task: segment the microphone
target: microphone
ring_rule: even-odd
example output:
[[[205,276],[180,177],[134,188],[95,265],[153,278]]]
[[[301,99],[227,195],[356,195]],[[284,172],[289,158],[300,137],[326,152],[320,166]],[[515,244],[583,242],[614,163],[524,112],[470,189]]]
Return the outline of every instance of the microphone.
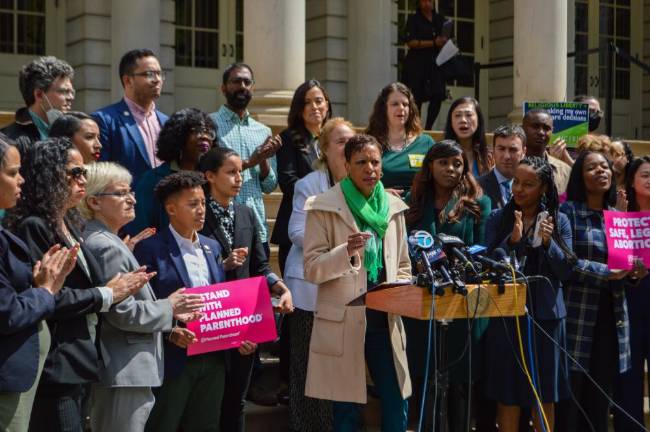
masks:
[[[507,272],[511,270],[507,265],[482,255],[476,255],[472,257],[483,265],[482,266],[486,267],[498,272]]]
[[[465,246],[464,242],[460,238],[442,233],[436,234],[436,238],[443,246],[443,248],[447,249],[453,256],[465,266],[471,266],[471,262],[460,249]]]

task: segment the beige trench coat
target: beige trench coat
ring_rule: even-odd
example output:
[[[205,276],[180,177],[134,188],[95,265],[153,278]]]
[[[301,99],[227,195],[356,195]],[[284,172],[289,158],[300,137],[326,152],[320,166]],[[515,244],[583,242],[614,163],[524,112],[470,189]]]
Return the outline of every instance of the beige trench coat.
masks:
[[[348,235],[359,231],[353,216],[346,203],[339,184],[324,193],[308,199],[304,206],[307,213],[304,242],[304,272],[306,280],[318,285],[318,289],[307,371],[306,396],[328,400],[366,403],[366,367],[364,349],[366,323],[365,318],[365,306],[345,306],[351,301],[367,291],[367,274],[362,265],[363,255],[356,254],[351,261],[347,251]],[[411,279],[411,267],[408,253],[405,222],[403,213],[408,207],[399,199],[389,194],[389,224],[384,238],[383,251],[387,281]],[[405,400],[411,393],[411,383],[408,371],[406,352],[406,337],[400,316],[388,314],[388,325],[396,373],[402,396]]]

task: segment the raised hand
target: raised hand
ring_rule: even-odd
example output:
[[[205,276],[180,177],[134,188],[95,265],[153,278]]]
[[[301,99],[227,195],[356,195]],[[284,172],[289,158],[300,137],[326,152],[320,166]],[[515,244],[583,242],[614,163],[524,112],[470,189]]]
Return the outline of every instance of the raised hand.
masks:
[[[185,288],[181,288],[167,296],[171,304],[174,316],[188,314],[199,311],[204,306],[204,302],[200,294],[184,294]]]
[[[155,272],[149,273],[146,272],[146,267],[143,266],[137,270],[127,273],[119,273],[105,285],[109,288],[113,290],[113,303],[119,303],[127,297],[136,293],[152,278],[157,274]]]
[[[521,211],[515,210],[514,215],[515,219],[511,235],[510,242],[511,245],[518,243],[521,239],[523,235],[523,220]]]
[[[349,235],[347,241],[347,245],[348,255],[351,257],[364,248],[367,241],[372,235],[372,234],[364,232],[354,233]]]
[[[123,241],[132,252],[136,244],[141,241],[152,236],[156,234],[156,228],[150,227],[143,230],[135,236],[131,238],[129,234],[128,236],[124,237]]]
[[[552,238],[552,234],[554,229],[553,218],[550,216],[545,219],[545,220],[540,222],[541,234],[542,239],[542,243],[544,247],[548,247]]]
[[[224,270],[229,271],[241,266],[245,261],[248,254],[248,248],[246,247],[241,248],[233,249],[227,258],[223,262]]]

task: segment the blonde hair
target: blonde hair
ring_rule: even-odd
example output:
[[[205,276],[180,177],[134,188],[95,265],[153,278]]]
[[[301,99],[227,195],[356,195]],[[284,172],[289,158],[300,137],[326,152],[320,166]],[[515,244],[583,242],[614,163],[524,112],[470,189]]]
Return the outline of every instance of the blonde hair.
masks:
[[[314,163],[314,168],[323,170],[327,169],[327,165],[326,152],[328,148],[331,134],[337,127],[346,126],[356,134],[353,124],[341,117],[334,117],[327,121],[322,128],[318,143],[320,154],[318,159]]]
[[[577,143],[577,150],[579,154],[586,151],[591,151],[601,153],[609,158],[610,156],[610,150],[611,142],[608,136],[604,135],[585,135],[580,137]]]
[[[90,220],[95,217],[94,211],[90,207],[87,202],[88,198],[105,191],[111,183],[120,182],[131,184],[132,180],[132,176],[126,168],[114,162],[98,162],[86,165],[87,172],[86,195],[82,201],[77,206],[79,210],[85,219]]]

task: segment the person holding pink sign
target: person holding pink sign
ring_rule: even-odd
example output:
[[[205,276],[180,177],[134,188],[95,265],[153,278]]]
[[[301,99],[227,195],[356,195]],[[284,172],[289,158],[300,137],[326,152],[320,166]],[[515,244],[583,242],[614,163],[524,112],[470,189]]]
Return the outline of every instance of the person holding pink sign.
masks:
[[[306,280],[318,285],[318,289],[310,347],[305,391],[306,396],[333,401],[333,422],[335,431],[358,431],[361,425],[361,405],[367,402],[366,365],[381,399],[382,431],[405,431],[407,426],[408,398],[412,392],[405,348],[405,334],[401,317],[368,309],[364,306],[348,306],[350,302],[374,286],[385,281],[411,280],[411,266],[406,243],[406,229],[403,212],[408,208],[399,198],[386,193],[380,181],[382,169],[381,145],[370,135],[356,135],[345,144],[345,164],[348,176],[325,193],[309,198],[304,206],[307,211],[304,244],[304,267]]]
[[[587,151],[579,155],[572,168],[567,189],[567,201],[561,205],[561,211],[566,214],[571,225],[573,249],[577,259],[573,267],[572,279],[566,284],[565,300],[567,308],[567,348],[570,355],[578,361],[579,366],[570,361],[568,375],[576,403],[571,399],[559,403],[557,417],[557,431],[564,432],[592,429],[598,431],[607,431],[610,402],[586,375],[585,370],[609,394],[612,389],[613,383],[619,372],[624,372],[630,369],[630,341],[628,307],[625,292],[625,284],[630,282],[630,277],[643,277],[647,272],[646,268],[636,267],[633,271],[609,269],[607,265],[608,255],[603,210],[612,210],[617,198],[611,162],[601,153]]]
[[[205,179],[202,174],[192,171],[180,171],[166,177],[159,182],[155,190],[156,198],[162,203],[171,223],[155,235],[139,242],[133,251],[140,264],[157,273],[157,277],[151,280],[150,284],[157,298],[162,299],[168,297],[180,288],[202,287],[224,281],[225,277],[219,243],[197,232],[203,228],[206,210],[203,186]],[[186,348],[197,341],[196,335],[180,322],[176,322],[168,334],[164,346],[164,383],[153,391],[156,399],[145,429],[152,432],[175,432],[180,428],[185,431],[219,431],[220,410],[225,378],[225,363],[223,352],[211,352],[188,357]]]
[[[626,297],[628,301],[628,308],[630,327],[631,366],[629,370],[619,375],[614,387],[615,401],[640,423],[644,425],[644,363],[650,360],[650,298],[650,277],[643,277],[637,286],[626,285]],[[650,212],[650,156],[643,156],[632,161],[627,170],[626,181],[626,191],[628,199],[628,211],[635,212]],[[614,409],[614,424],[616,432],[627,431],[637,431],[641,429],[619,411]]]
[[[207,198],[206,223],[201,233],[219,242],[222,252],[223,265],[228,281],[250,278],[254,276],[264,276],[271,291],[280,297],[278,307],[281,312],[290,313],[293,309],[291,293],[283,282],[271,269],[259,233],[258,223],[251,208],[233,201],[242,188],[242,160],[235,151],[224,147],[211,149],[201,160],[199,170],[205,174],[207,181],[205,189]],[[245,340],[239,348],[226,351],[227,361],[227,370],[221,412],[228,413],[220,418],[221,432],[245,432],[244,406],[253,368],[254,355],[258,344]]]

